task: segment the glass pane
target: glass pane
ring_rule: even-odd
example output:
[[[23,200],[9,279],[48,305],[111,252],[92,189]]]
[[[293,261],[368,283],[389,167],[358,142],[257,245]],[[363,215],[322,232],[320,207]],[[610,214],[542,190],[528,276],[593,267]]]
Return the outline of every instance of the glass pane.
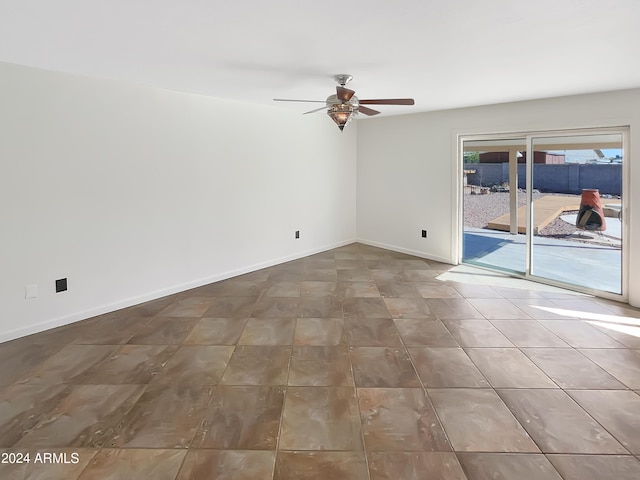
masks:
[[[526,256],[525,235],[525,210],[526,206],[525,183],[525,138],[464,141],[463,146],[464,176],[463,213],[463,261],[511,272],[524,273]]]
[[[623,155],[621,134],[583,135],[541,138],[536,136],[533,141],[533,179],[532,206],[533,220],[531,270],[532,275],[579,286],[618,294],[622,294],[622,229],[621,216]]]

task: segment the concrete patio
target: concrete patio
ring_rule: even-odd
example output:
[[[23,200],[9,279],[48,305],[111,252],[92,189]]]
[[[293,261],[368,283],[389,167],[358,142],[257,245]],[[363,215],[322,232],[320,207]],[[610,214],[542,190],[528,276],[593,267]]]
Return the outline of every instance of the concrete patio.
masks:
[[[607,246],[541,237],[535,237],[533,248],[533,259],[532,274],[566,283],[617,294],[621,294],[621,249]],[[465,227],[463,259],[467,262],[495,267],[509,271],[525,272],[525,235],[512,235],[507,232],[477,228]],[[608,220],[608,235],[621,230]]]

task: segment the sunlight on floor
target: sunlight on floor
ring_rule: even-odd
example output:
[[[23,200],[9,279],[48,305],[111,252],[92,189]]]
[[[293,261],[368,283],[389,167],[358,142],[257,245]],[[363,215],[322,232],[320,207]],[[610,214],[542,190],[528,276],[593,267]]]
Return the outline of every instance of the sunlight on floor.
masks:
[[[437,276],[437,280],[470,284],[512,288],[530,291],[554,292],[579,297],[593,297],[590,295],[566,290],[552,286],[519,278],[469,265],[458,265]]]
[[[596,321],[587,321],[587,323],[607,329],[615,331],[640,338],[640,327],[636,326],[622,325],[609,323],[605,323]]]
[[[484,285],[498,287],[505,287],[517,289],[553,292],[557,292],[578,297],[591,297],[590,295],[564,290],[554,287],[508,276],[497,272],[492,272],[466,265],[459,265],[435,277],[442,282],[448,281],[467,284]],[[529,307],[566,318],[575,318],[583,320],[592,325],[640,338],[640,318],[611,314],[605,314],[557,307],[541,306],[532,302]]]
[[[640,319],[636,318],[611,314],[612,315],[583,311],[549,307],[534,305],[530,305],[530,307],[544,311],[556,314],[560,316],[577,318],[585,320],[590,320],[606,324],[620,324],[640,327]]]

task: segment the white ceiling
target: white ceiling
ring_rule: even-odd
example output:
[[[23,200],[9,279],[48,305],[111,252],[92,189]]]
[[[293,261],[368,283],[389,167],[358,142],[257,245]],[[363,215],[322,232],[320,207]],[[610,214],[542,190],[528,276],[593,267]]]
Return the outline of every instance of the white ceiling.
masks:
[[[313,104],[274,104],[273,97],[322,100],[335,92],[334,73],[349,73],[355,77],[350,86],[362,98],[414,97],[416,106],[380,106],[382,114],[396,114],[601,91],[640,87],[640,0],[340,0],[224,0],[0,0],[0,61],[268,105],[303,112],[318,106]]]

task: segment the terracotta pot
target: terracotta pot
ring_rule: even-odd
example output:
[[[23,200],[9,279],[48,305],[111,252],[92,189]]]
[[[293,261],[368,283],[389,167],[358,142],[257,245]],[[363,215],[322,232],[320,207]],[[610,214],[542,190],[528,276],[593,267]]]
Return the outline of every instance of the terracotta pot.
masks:
[[[606,223],[598,189],[583,189],[582,191],[580,207],[576,222],[576,226],[581,229],[595,231],[606,231]]]

